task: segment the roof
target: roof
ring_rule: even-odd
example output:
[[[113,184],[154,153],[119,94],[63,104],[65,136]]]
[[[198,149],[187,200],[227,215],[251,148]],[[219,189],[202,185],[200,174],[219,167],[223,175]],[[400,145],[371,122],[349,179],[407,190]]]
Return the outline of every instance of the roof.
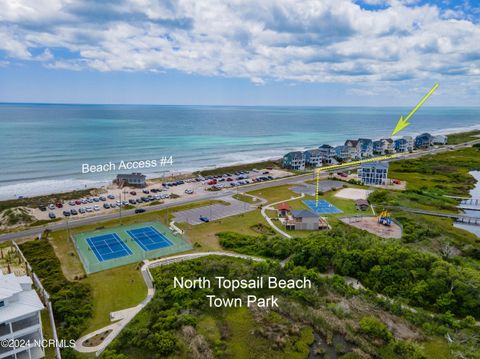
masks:
[[[5,275],[0,270],[0,300],[4,300],[10,298],[6,305],[0,308],[0,323],[8,321],[12,319],[37,312],[43,309],[44,307],[37,294],[30,286],[22,286],[22,284],[32,285],[32,281],[30,277],[26,276],[15,276],[14,273]]]
[[[352,147],[356,147],[358,143],[358,141],[356,140],[347,140],[345,143],[345,144],[347,147],[349,142],[352,146]]]
[[[387,138],[383,140],[387,142],[389,143],[393,143],[393,140],[391,138]]]
[[[322,145],[318,148],[325,149],[330,149],[334,148],[332,146],[327,144],[324,144]]]
[[[369,204],[369,202],[367,200],[363,199],[358,199],[355,201],[357,206],[364,206],[364,205],[368,206]]]
[[[370,139],[364,138],[359,138],[358,141],[359,143],[364,144],[368,144],[374,142]]]
[[[275,207],[279,210],[290,210],[290,206],[286,203],[281,203]]]
[[[286,156],[294,158],[303,158],[303,153],[299,151],[293,151],[295,152],[290,152],[285,155]]]
[[[130,174],[118,174],[117,177],[118,178],[126,179],[139,178],[145,179],[146,177],[147,176],[140,173],[132,173]]]
[[[424,133],[416,137],[419,138],[428,138],[430,139],[434,137],[430,134],[428,133]]]
[[[309,153],[313,155],[320,155],[323,153],[318,149],[309,149],[311,150],[307,150],[304,152],[305,154]]]
[[[291,212],[293,217],[298,218],[319,218],[319,215],[307,210],[294,210]]]
[[[388,166],[388,162],[382,161],[383,162],[378,161],[375,161],[371,162],[367,162],[361,163],[361,168],[381,168],[388,169],[389,165]]]

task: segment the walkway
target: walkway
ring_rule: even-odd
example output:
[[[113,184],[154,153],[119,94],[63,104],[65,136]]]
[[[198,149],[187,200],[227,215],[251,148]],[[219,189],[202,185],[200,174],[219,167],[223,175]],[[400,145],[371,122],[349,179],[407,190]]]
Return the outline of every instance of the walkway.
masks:
[[[283,236],[288,239],[289,239],[293,238],[289,234],[278,228],[269,217],[266,213],[266,210],[272,210],[275,205],[286,202],[292,201],[298,199],[302,198],[306,195],[303,192],[301,195],[297,197],[293,197],[287,200],[284,200],[273,203],[266,206],[261,209],[261,213],[262,215],[270,226],[277,232]]]

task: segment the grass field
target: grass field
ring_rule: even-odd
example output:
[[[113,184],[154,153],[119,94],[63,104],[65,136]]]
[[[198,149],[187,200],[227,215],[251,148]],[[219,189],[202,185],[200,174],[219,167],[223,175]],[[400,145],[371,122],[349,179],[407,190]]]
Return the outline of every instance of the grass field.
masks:
[[[91,274],[84,281],[92,286],[92,290],[94,307],[93,310],[93,317],[84,333],[85,334],[110,324],[109,313],[138,305],[147,296],[147,287],[135,263],[129,265]]]
[[[448,135],[448,144],[452,145],[457,144],[468,142],[474,140],[478,140],[479,138],[480,137],[476,137],[480,135],[480,130],[474,130],[476,131],[464,132],[465,133],[452,134]]]

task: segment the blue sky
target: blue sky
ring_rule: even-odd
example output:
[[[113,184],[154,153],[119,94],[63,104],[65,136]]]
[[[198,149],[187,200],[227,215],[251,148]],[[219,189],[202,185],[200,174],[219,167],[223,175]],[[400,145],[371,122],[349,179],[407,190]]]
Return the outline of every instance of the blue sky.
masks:
[[[72,0],[0,0],[0,102],[111,103],[251,105],[374,106],[411,106],[437,82],[440,86],[428,105],[479,105],[480,91],[480,2],[471,0],[315,0],[275,0],[232,2],[220,0],[120,0],[116,1]]]

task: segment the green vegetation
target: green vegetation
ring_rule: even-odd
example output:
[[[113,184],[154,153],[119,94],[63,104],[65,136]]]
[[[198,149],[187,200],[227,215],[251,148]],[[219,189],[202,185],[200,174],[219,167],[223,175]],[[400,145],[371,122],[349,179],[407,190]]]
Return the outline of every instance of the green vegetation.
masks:
[[[448,135],[448,143],[451,145],[459,144],[479,139],[480,131],[480,130],[475,130],[475,131],[453,134]]]
[[[242,171],[250,171],[254,169],[264,169],[268,167],[279,168],[279,161],[263,161],[265,162],[260,162],[248,164],[244,164],[232,166],[217,168],[209,170],[204,170],[193,173],[196,177],[198,175],[207,176],[222,175],[226,173],[232,173]]]
[[[18,208],[11,208],[3,210],[0,214],[0,225],[8,226],[12,226],[25,225],[32,223],[34,221],[34,217],[32,216],[27,208],[20,207]]]
[[[256,200],[255,201],[253,197],[242,194],[234,194],[232,197],[236,199],[247,203],[254,204],[259,204],[261,203],[258,199]]]
[[[89,319],[92,315],[92,295],[90,286],[84,283],[67,281],[62,272],[60,262],[56,256],[52,247],[47,240],[37,240],[24,243],[19,246],[45,288],[50,295],[59,337],[67,340],[79,338],[81,334],[86,327]],[[66,357],[72,354],[73,349],[65,349]]]
[[[126,309],[137,305],[147,296],[147,288],[140,272],[136,264],[129,265],[91,274],[82,282],[88,285],[92,288],[92,299],[93,309],[92,318],[88,323],[88,327],[84,330],[83,335],[101,328],[111,323],[109,316],[110,312]]]
[[[35,208],[41,206],[45,206],[51,203],[55,203],[67,201],[94,195],[99,191],[95,189],[86,189],[84,190],[74,191],[70,192],[48,195],[25,198],[16,199],[3,201],[0,201],[0,211],[10,208],[17,207],[28,207]]]

